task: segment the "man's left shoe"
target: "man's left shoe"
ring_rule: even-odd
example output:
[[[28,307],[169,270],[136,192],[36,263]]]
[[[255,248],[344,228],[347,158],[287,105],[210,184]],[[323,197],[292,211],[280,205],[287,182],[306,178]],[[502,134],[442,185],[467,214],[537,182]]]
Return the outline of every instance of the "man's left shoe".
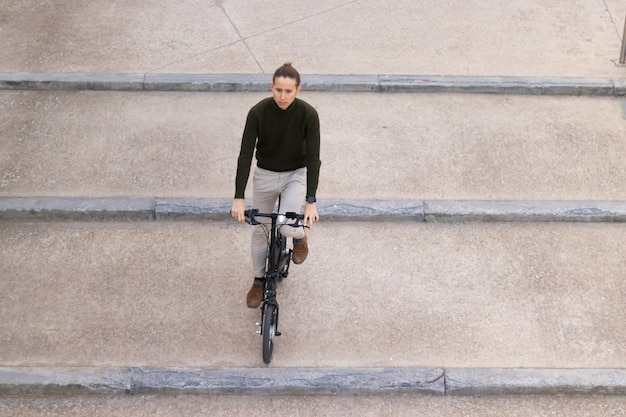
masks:
[[[294,264],[300,264],[304,262],[307,257],[308,253],[308,247],[306,231],[304,237],[301,239],[293,239],[294,244],[293,251],[293,255],[292,257]]]

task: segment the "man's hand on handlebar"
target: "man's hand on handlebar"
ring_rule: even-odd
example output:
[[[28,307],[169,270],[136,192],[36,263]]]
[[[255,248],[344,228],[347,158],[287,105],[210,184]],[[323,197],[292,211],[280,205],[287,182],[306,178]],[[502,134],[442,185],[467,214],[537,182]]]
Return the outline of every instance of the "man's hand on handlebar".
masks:
[[[319,217],[315,203],[305,203],[304,212],[304,217],[303,222],[304,226],[311,228],[313,227],[313,223],[319,220]]]
[[[314,222],[317,222],[319,219],[319,215],[315,203],[306,203],[304,208],[303,219],[303,225],[309,228],[312,228]],[[244,199],[234,199],[232,207],[230,212],[232,217],[239,222],[245,222],[245,214],[246,208]]]
[[[231,216],[239,222],[244,222],[245,220],[244,212],[245,210],[245,200],[236,198],[235,200],[234,198],[233,204],[231,210]]]

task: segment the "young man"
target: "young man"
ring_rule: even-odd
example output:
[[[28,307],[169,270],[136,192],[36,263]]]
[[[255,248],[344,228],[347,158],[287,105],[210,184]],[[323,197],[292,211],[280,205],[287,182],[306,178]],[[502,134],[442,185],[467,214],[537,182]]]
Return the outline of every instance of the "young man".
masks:
[[[313,107],[296,97],[301,91],[300,74],[290,63],[286,63],[275,71],[270,87],[274,97],[263,99],[249,111],[245,125],[237,167],[235,196],[230,214],[240,222],[244,221],[245,202],[244,194],[255,149],[257,162],[253,177],[253,207],[262,212],[269,213],[274,211],[277,200],[281,196],[279,213],[300,212],[304,201],[304,225],[310,227],[319,219],[315,199],[321,162],[319,158],[320,144],[320,131],[318,114]],[[251,248],[254,282],[247,296],[247,307],[254,308],[260,307],[265,285],[264,278],[267,253],[267,239],[261,225],[253,228]],[[303,263],[309,253],[305,227],[281,227],[281,234],[294,239],[293,262],[297,264]]]

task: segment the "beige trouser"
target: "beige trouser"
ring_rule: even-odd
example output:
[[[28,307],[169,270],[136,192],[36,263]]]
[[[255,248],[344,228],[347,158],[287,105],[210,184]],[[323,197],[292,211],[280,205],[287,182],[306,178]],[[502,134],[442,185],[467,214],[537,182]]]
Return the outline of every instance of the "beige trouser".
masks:
[[[280,195],[280,206],[277,213],[283,214],[289,212],[301,212],[306,193],[306,186],[307,168],[301,168],[294,171],[282,172],[275,172],[255,167],[253,178],[253,208],[262,213],[273,213]],[[252,264],[254,277],[260,278],[265,276],[265,271],[268,248],[267,236],[264,227],[260,225],[253,227],[251,243]],[[284,236],[297,239],[303,238],[305,233],[304,228],[284,225],[279,227],[280,233]],[[270,223],[271,219],[258,217],[258,221],[264,223]]]

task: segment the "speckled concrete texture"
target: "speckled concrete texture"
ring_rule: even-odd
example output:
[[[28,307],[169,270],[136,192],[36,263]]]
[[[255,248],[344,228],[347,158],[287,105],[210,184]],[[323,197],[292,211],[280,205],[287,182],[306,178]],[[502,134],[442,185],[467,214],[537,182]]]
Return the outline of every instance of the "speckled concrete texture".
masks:
[[[58,378],[73,370],[79,385],[97,374],[116,381],[116,370],[199,372],[218,369],[264,370],[256,327],[260,312],[246,308],[243,299],[249,285],[248,227],[218,216],[209,220],[185,217],[198,201],[227,201],[232,197],[236,156],[246,111],[268,92],[258,90],[277,66],[289,60],[316,85],[332,91],[305,91],[299,96],[320,110],[323,138],[319,201],[353,203],[392,211],[408,200],[422,217],[397,221],[323,221],[311,231],[311,255],[280,287],[282,336],[276,342],[273,366],[297,373],[305,369],[343,371],[350,384],[384,383],[383,377],[349,379],[351,370],[443,372],[444,379],[417,378],[406,385],[432,381],[450,392],[495,395],[491,398],[442,396],[205,396],[0,398],[1,415],[161,415],[204,413],[231,415],[294,415],[452,415],[623,415],[623,397],[506,397],[502,393],[620,394],[626,365],[624,313],[624,223],[614,223],[625,200],[626,68],[618,63],[626,5],[617,0],[506,2],[308,1],[295,8],[276,1],[93,2],[0,0],[0,194],[2,207],[16,205],[36,217],[42,197],[61,214],[68,214],[67,204],[81,203],[71,215],[46,218],[19,217],[0,221],[0,366],[4,372],[25,368]],[[527,221],[547,208],[577,222]],[[178,207],[178,222],[150,221],[169,217],[163,207]],[[437,222],[463,213],[470,222]],[[222,80],[207,89],[206,74]],[[52,394],[73,392],[58,384]]]
[[[81,416],[132,417],[166,417],[180,415],[216,415],[230,417],[253,415],[263,417],[283,416],[288,417],[296,415],[306,417],[328,416],[355,417],[447,417],[453,415],[461,415],[469,417],[496,417],[504,415],[515,417],[556,416],[581,417],[593,417],[600,414],[607,417],[618,417],[626,414],[626,399],[622,397],[592,397],[528,396],[454,397],[399,395],[360,396],[225,396],[143,396],[111,397],[47,397],[25,398],[5,397],[0,399],[0,413],[8,417],[77,417]]]
[[[623,320],[626,287],[623,280],[625,227],[621,224],[553,223],[418,224],[412,223],[320,223],[310,232],[311,252],[305,264],[294,267],[280,289],[282,336],[276,341],[274,367],[457,367],[620,368],[626,366],[626,353],[622,341],[626,335]],[[260,338],[255,332],[260,311],[245,308],[244,298],[251,281],[248,258],[249,226],[229,222],[117,223],[0,223],[1,254],[0,281],[2,366],[189,367],[262,367]]]
[[[403,0],[390,3],[382,0],[308,1],[289,9],[280,1],[240,0],[208,1],[188,0],[174,4],[160,0],[96,3],[82,0],[46,2],[2,0],[0,7],[5,17],[1,22],[0,69],[5,72],[195,73],[271,73],[276,66],[287,60],[297,63],[303,74],[400,74],[562,76],[624,76],[624,69],[614,65],[620,54],[620,41],[626,8],[621,0],[565,1],[488,2],[420,1]]]
[[[505,96],[444,94],[303,93],[301,97],[317,107],[322,121],[323,137],[321,158],[324,166],[319,187],[319,200],[363,199],[500,200],[626,200],[623,184],[626,180],[626,122],[622,98]],[[246,110],[269,93],[179,93],[58,92],[0,91],[0,121],[4,127],[0,145],[0,197],[157,197],[232,198],[235,164]]]

